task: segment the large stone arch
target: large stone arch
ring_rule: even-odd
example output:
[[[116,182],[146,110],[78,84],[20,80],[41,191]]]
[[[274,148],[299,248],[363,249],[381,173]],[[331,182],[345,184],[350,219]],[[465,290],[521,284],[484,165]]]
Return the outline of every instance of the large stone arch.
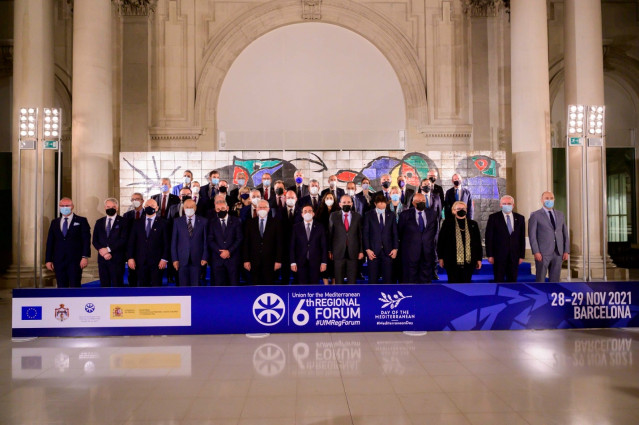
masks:
[[[208,43],[203,56],[202,70],[196,86],[195,112],[196,126],[209,127],[209,131],[217,129],[216,109],[222,83],[233,62],[250,43],[265,34],[280,27],[292,24],[308,22],[301,18],[302,6],[299,0],[276,0],[255,7],[239,16],[227,25]],[[338,25],[355,32],[365,38],[378,48],[387,59],[396,73],[401,86],[405,102],[407,139],[416,139],[427,125],[427,104],[425,82],[418,65],[417,52],[407,39],[393,24],[373,10],[348,0],[324,0],[321,7],[321,22]]]

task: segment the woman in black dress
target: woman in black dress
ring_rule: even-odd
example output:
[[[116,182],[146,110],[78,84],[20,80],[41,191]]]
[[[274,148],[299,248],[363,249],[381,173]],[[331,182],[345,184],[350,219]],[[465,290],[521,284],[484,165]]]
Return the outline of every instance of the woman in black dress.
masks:
[[[329,217],[332,212],[341,210],[337,201],[331,192],[327,192],[321,200],[315,219],[324,226],[327,242],[329,237],[328,233],[329,225]],[[334,284],[334,264],[333,260],[329,259],[327,265],[326,271],[321,274],[323,280],[325,285]]]
[[[470,283],[474,270],[481,268],[482,253],[481,238],[478,223],[467,218],[467,204],[461,201],[456,201],[451,209],[453,215],[445,219],[440,231],[437,249],[440,266],[446,269],[449,283]]]

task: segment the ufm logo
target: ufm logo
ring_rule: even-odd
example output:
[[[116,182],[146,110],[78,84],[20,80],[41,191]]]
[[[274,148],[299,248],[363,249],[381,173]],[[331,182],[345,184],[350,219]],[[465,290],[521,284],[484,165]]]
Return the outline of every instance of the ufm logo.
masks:
[[[285,311],[285,304],[281,297],[272,293],[264,293],[255,300],[253,306],[253,314],[255,319],[261,324],[267,326],[272,326],[278,323],[283,319]]]
[[[85,310],[87,313],[91,313],[95,311],[95,305],[92,303],[89,303],[85,304]]]
[[[397,308],[401,301],[407,298],[411,298],[412,295],[405,296],[401,291],[397,291],[396,295],[387,294],[381,291],[381,298],[379,298],[379,301],[383,302],[382,308],[391,307],[389,308],[393,309]]]

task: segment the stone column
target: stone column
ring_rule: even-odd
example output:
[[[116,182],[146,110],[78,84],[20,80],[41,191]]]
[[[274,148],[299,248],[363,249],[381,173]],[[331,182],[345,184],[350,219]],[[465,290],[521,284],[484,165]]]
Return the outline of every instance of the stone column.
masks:
[[[531,212],[541,207],[541,195],[544,191],[552,190],[552,170],[550,132],[550,115],[546,0],[514,0],[510,2],[511,12],[511,95],[513,167],[516,183],[516,210],[528,218]]]
[[[34,264],[41,268],[44,239],[49,221],[45,223],[41,220],[43,211],[50,219],[55,201],[53,170],[49,167],[45,170],[45,206],[41,205],[41,194],[36,202],[35,195],[36,179],[35,175],[36,157],[40,170],[41,146],[36,150],[26,150],[22,152],[22,161],[21,184],[18,172],[20,153],[18,146],[18,130],[19,108],[24,107],[40,108],[40,115],[44,107],[54,106],[54,95],[53,0],[16,0],[14,6],[13,92],[12,131],[12,198],[14,209],[20,203],[21,213],[20,234],[21,246],[19,252],[17,248],[18,232],[18,216],[14,213],[12,221],[13,241],[14,245],[12,265],[4,277],[3,285],[9,287],[17,287],[18,257],[21,264],[21,287],[34,286]],[[38,193],[42,193],[42,179],[37,178]],[[40,214],[36,229],[34,212],[37,208]],[[34,249],[36,245],[39,248],[37,254]]]
[[[113,195],[113,164],[114,148],[113,144],[112,41],[112,8],[110,0],[74,0],[73,52],[73,70],[72,157],[72,195],[76,213],[87,218],[92,227],[98,217],[104,215],[103,200]],[[95,265],[95,251],[89,264]],[[83,277],[89,277],[87,272]]]
[[[565,105],[575,104],[588,105],[604,105],[604,78],[601,4],[600,0],[565,0],[564,23]],[[584,247],[582,210],[582,149],[577,147],[567,147],[569,156],[570,178],[569,192],[570,196],[570,225],[572,258],[571,262],[572,276],[583,277],[583,262],[587,253],[589,252],[593,278],[601,278],[603,274],[603,220],[608,218],[602,216],[602,197],[601,152],[600,148],[588,148],[587,182],[589,222],[587,232],[589,243],[589,250]],[[614,269],[608,271],[609,278],[623,278],[626,271]],[[609,267],[614,267],[608,258]]]

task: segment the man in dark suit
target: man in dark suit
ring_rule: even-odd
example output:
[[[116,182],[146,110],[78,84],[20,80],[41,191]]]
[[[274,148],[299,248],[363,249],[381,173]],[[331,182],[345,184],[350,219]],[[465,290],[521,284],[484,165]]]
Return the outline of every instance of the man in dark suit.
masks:
[[[275,216],[280,222],[282,231],[282,241],[284,248],[282,252],[282,264],[284,265],[280,270],[281,282],[286,285],[289,284],[291,275],[291,268],[287,266],[290,264],[289,249],[294,225],[302,221],[302,207],[296,206],[297,202],[295,191],[291,190],[286,193],[285,198],[285,208],[278,207],[270,209],[277,212]],[[294,281],[296,276],[294,274]]]
[[[130,234],[131,229],[135,222],[145,217],[144,208],[144,198],[142,194],[137,192],[132,194],[130,200],[133,208],[122,215],[127,225],[127,239]],[[128,275],[127,279],[130,287],[137,287],[137,271],[132,269],[128,269]],[[126,257],[124,261],[126,264]],[[126,255],[126,248],[125,253]]]
[[[207,209],[205,203],[201,199],[201,189],[199,181],[193,181],[191,185],[191,199],[195,202],[196,206],[196,213],[198,216],[206,218],[207,214]]]
[[[180,198],[177,196],[171,193],[171,183],[169,178],[163,178],[162,180],[161,193],[154,195],[151,197],[156,203],[158,205],[160,216],[166,219],[168,214],[169,209],[172,205],[180,203]]]
[[[194,200],[190,199],[184,202],[184,215],[174,220],[173,225],[171,243],[171,256],[174,268],[179,272],[179,283],[183,286],[198,286],[200,278],[202,266],[206,266],[208,258],[207,233],[207,219],[195,215],[196,206]]]
[[[329,217],[329,239],[328,243],[329,257],[334,260],[335,280],[336,284],[343,284],[345,275],[349,284],[356,284],[356,280],[358,268],[358,261],[364,258],[362,243],[362,230],[361,215],[352,211],[352,201],[349,195],[345,195],[340,198],[340,203],[341,211],[334,211]]]
[[[279,220],[270,216],[268,202],[264,200],[259,200],[257,207],[257,217],[249,219],[246,224],[243,247],[244,268],[250,272],[253,284],[273,284],[275,273],[282,265],[282,251],[281,228]]]
[[[262,176],[262,184],[257,188],[261,194],[261,198],[267,200],[267,201],[271,207],[272,202],[271,201],[275,199],[275,193],[272,181],[271,173],[264,173]]]
[[[132,227],[127,250],[128,265],[129,269],[137,270],[138,282],[141,286],[162,286],[162,272],[167,266],[170,255],[170,245],[169,224],[167,219],[163,218],[157,214],[159,208],[155,200],[150,199],[145,202],[145,217],[135,222]]]
[[[129,226],[125,219],[117,214],[119,205],[118,199],[113,198],[107,198],[104,203],[106,216],[99,219],[95,223],[92,242],[94,247],[98,252],[98,269],[101,287],[119,287],[123,286],[124,267],[126,260],[126,248],[128,240],[128,230]]]
[[[328,179],[329,188],[324,189],[321,193],[321,198],[327,193],[331,192],[333,195],[336,201],[341,199],[341,198],[345,193],[344,189],[338,187],[338,180],[336,175],[331,175]]]
[[[390,174],[383,174],[380,178],[380,183],[382,187],[380,191],[376,192],[373,198],[373,199],[377,199],[377,195],[383,195],[386,200],[388,204],[391,200],[390,195],[391,179]]]
[[[383,196],[379,195],[375,199],[375,204],[376,208],[367,212],[363,219],[362,245],[368,259],[368,265],[369,283],[378,283],[378,279],[381,275],[383,284],[391,283],[392,273],[392,260],[396,258],[399,246],[397,223],[393,213],[386,209],[386,201]]]
[[[198,208],[200,203],[204,207],[206,212],[205,216],[208,216],[208,212],[215,209],[214,202],[214,198],[219,192],[220,174],[218,170],[211,170],[206,177],[209,183],[201,187],[199,195],[201,200],[198,203]]]
[[[322,200],[319,189],[320,189],[319,181],[315,179],[311,179],[309,182],[309,194],[301,198],[302,199],[298,198],[298,205],[300,208],[310,204],[313,207],[314,213],[317,213]]]
[[[231,198],[229,188],[228,182],[225,180],[219,180],[219,194],[225,195],[226,202],[230,210],[237,203],[241,200],[235,199]],[[215,213],[215,206],[213,201],[210,201],[208,211]]]
[[[405,210],[400,214],[398,226],[400,242],[400,248],[403,267],[403,277],[404,283],[428,283],[432,282],[433,263],[435,259],[435,239],[437,235],[438,225],[434,210],[426,208],[425,196],[421,193],[416,193],[413,197],[412,204],[414,208]]]
[[[90,227],[86,218],[73,214],[74,205],[70,198],[64,197],[59,201],[59,209],[61,216],[56,218],[51,222],[47,239],[45,260],[47,269],[55,272],[58,288],[81,287],[82,270],[88,265],[88,259],[91,254],[91,236]]]
[[[441,201],[441,205],[443,206],[445,202],[445,194],[441,185],[436,184],[438,177],[438,173],[436,169],[430,169],[427,174],[427,178],[433,185],[432,189],[432,193],[440,197]],[[422,187],[424,182],[422,179]]]
[[[370,184],[370,180],[366,177],[361,180],[361,184],[362,190],[355,195],[358,204],[361,205],[361,215],[365,214],[369,210],[375,208],[372,206],[375,193],[371,191]]]
[[[444,203],[444,214],[446,218],[453,216],[451,208],[454,203],[458,201],[464,202],[467,206],[467,217],[469,220],[473,220],[474,206],[470,190],[466,187],[462,187],[463,180],[460,174],[455,173],[452,178],[453,187],[446,191]]]
[[[521,215],[512,211],[514,206],[514,197],[507,195],[501,198],[500,203],[501,211],[490,214],[487,224],[485,234],[485,243],[486,253],[489,263],[493,264],[494,279],[496,283],[509,282],[517,282],[518,268],[525,256],[525,218]]]
[[[297,199],[300,200],[304,197],[310,194],[308,185],[303,184],[304,178],[302,170],[296,170],[294,176],[295,184],[289,187],[287,190],[292,190],[296,192]]]
[[[248,176],[243,172],[239,172],[237,175],[237,184],[235,188],[230,191],[229,195],[233,201],[233,203],[237,202],[239,199],[238,195],[239,195],[240,188],[241,189],[247,186],[248,182]]]
[[[397,185],[400,190],[400,201],[406,208],[411,203],[415,190],[407,187],[406,178],[400,174],[397,178]]]
[[[297,273],[297,283],[302,284],[319,284],[320,273],[325,271],[327,267],[326,233],[323,226],[319,223],[313,220],[314,214],[312,207],[308,205],[302,209],[303,222],[298,222],[293,226],[290,244],[290,267],[293,272]]]
[[[211,278],[216,286],[235,286],[239,284],[239,272],[242,243],[243,239],[242,224],[239,218],[228,214],[229,208],[224,194],[218,194],[215,198],[215,216],[210,215],[208,227],[208,248],[211,259]]]
[[[562,263],[568,259],[570,251],[570,245],[569,236],[564,216],[562,212],[554,209],[554,194],[551,192],[543,192],[541,200],[543,205],[542,208],[531,213],[528,230],[530,246],[535,258],[536,272],[536,282],[544,282],[547,274],[550,282],[559,282],[560,280]]]
[[[274,185],[274,196],[269,200],[269,204],[271,209],[281,209],[286,207],[286,194],[287,192],[285,188],[284,182],[281,180],[277,180]]]
[[[190,188],[182,188],[180,191],[179,198],[180,202],[171,206],[166,217],[167,219],[172,220],[184,216],[184,202],[192,199],[192,193]]]
[[[435,239],[435,245],[437,245],[439,234],[439,230],[441,227],[441,221],[443,205],[442,205],[440,196],[434,193],[434,183],[429,179],[423,179],[421,183],[420,191],[424,196],[426,203],[426,208],[433,210],[437,225],[437,235]],[[435,258],[432,264],[432,274],[433,280],[440,280],[437,272],[438,260],[437,252],[435,249]]]

